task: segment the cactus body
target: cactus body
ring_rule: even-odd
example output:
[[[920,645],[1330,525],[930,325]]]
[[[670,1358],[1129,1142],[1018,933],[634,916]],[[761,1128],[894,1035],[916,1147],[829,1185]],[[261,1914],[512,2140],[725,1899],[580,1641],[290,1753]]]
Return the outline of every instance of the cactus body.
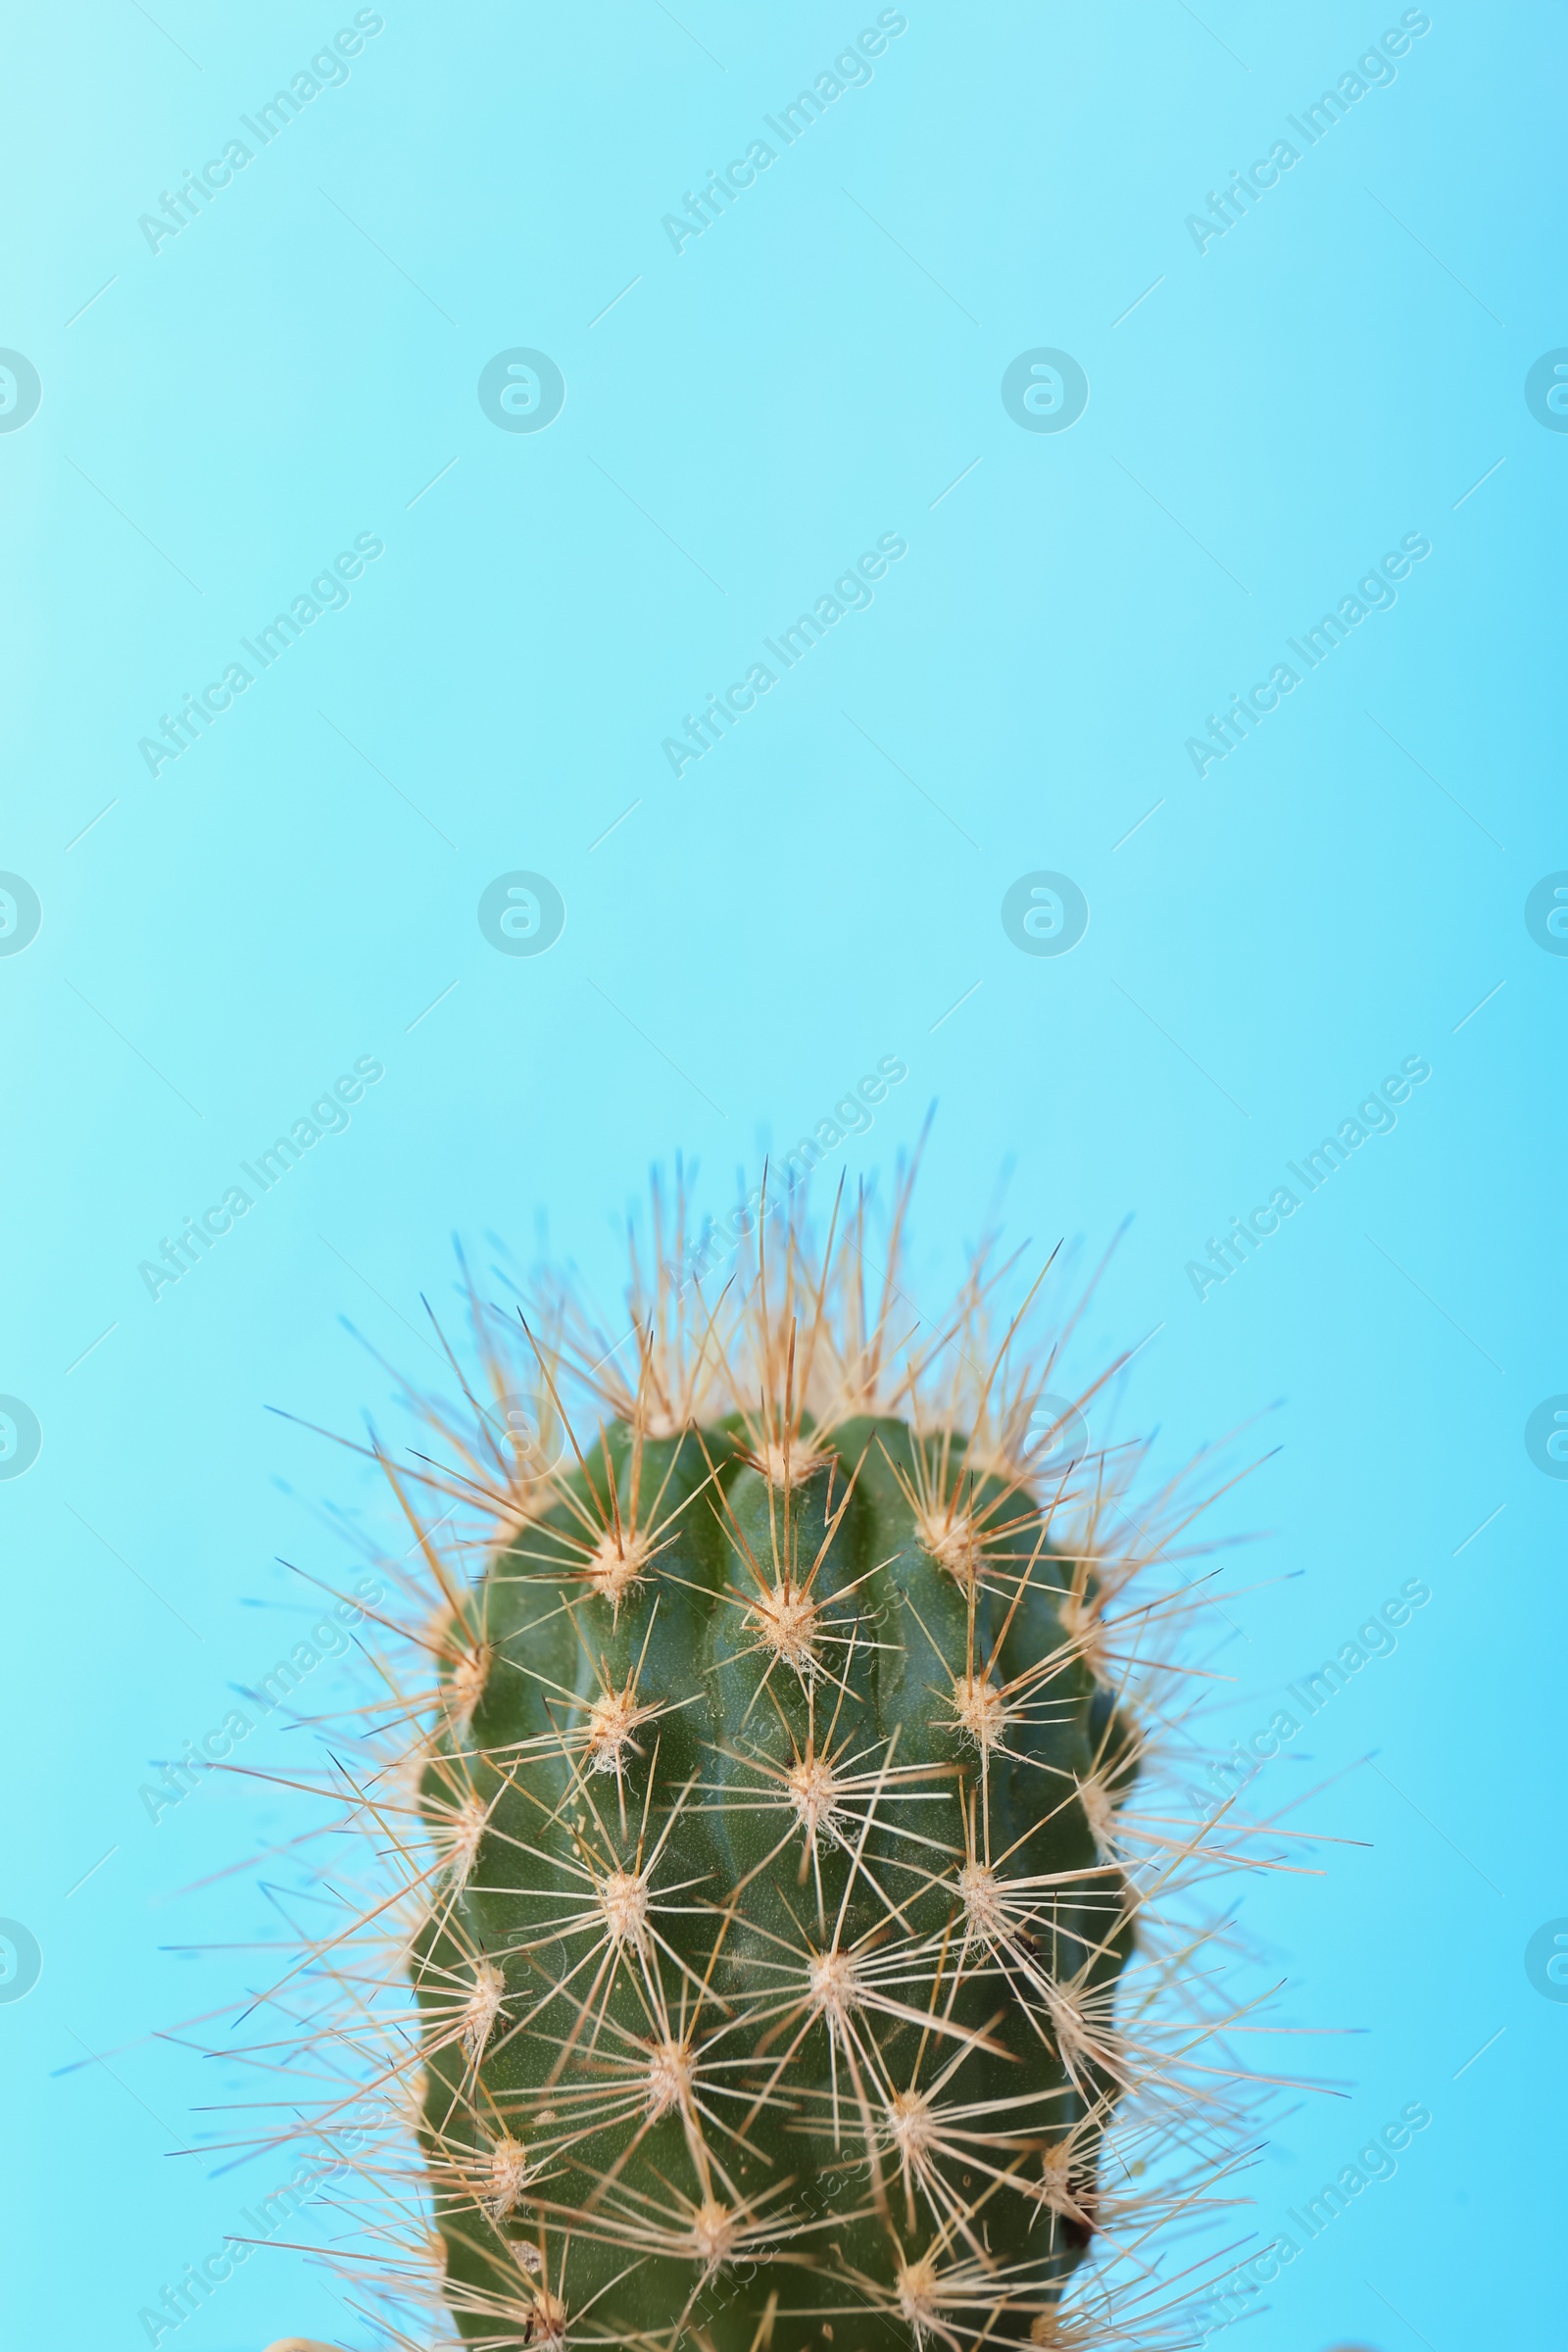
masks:
[[[298,2069],[322,2089],[308,2120],[346,2178],[334,2260],[412,2352],[462,2344],[494,2352],[975,2352],[1023,2342],[1076,2352],[1190,2345],[1202,2267],[1185,2242],[1166,2272],[1157,2233],[1226,2210],[1228,2176],[1253,2144],[1251,2083],[1223,2039],[1238,2016],[1207,1888],[1249,1856],[1240,1831],[1158,1774],[1186,1742],[1177,1633],[1204,1602],[1176,1562],[1196,1507],[1183,1480],[1134,1505],[1139,1448],[1087,1446],[1083,1407],[1053,1395],[1062,1340],[1034,1321],[1037,1285],[997,1344],[984,1250],[942,1324],[913,1309],[901,1260],[907,1179],[881,1241],[861,1200],[817,1253],[798,1217],[760,1223],[710,1304],[702,1296],[710,1252],[653,1218],[660,1270],[612,1329],[548,1276],[519,1322],[468,1286],[477,1381],[451,1355],[463,1402],[408,1391],[422,1436],[404,1467],[371,1444],[415,1541],[372,1550],[388,1650],[326,1783],[341,1810],[329,1892],[357,1907],[298,1964],[329,1996],[304,2020]]]
[[[445,2252],[446,2298],[471,2345],[696,2343],[717,2352],[796,2352],[796,2347],[1053,2342],[1060,2287],[1096,2230],[1100,2138],[1124,2079],[1110,2013],[1132,1938],[1132,1901],[1116,1850],[1116,1809],[1136,1771],[1136,1741],[1099,1672],[1097,1591],[1088,1565],[1053,1547],[1050,1510],[1016,1467],[971,1458],[963,1435],[864,1412],[822,1422],[783,1409],[657,1431],[646,1413],[612,1423],[498,1548],[446,1623],[440,1728],[424,1765],[418,1803],[444,1871],[412,1958],[426,2058],[420,2135]]]

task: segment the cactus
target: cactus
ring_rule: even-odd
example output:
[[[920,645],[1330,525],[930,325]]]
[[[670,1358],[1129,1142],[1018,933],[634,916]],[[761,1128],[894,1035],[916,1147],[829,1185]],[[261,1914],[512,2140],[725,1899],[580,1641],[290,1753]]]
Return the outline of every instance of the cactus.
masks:
[[[478,1309],[488,1378],[460,1417],[424,1400],[445,1454],[389,1474],[418,1538],[410,1594],[435,1604],[417,1637],[434,1681],[397,1703],[420,1718],[414,1752],[352,1806],[392,1851],[413,1925],[400,1949],[415,2000],[385,2044],[417,2144],[413,2233],[367,2266],[384,2287],[415,2293],[420,2267],[468,2346],[696,2345],[710,2352],[1152,2342],[1174,2304],[1144,2250],[1160,2218],[1200,2208],[1223,2155],[1217,2060],[1170,1995],[1193,1976],[1149,1904],[1204,1846],[1203,1827],[1138,1812],[1162,1633],[1186,1594],[1125,1597],[1161,1537],[1121,1512],[1128,1471],[1097,1456],[1042,1477],[1054,1438],[1038,1404],[1055,1357],[1031,1350],[1023,1318],[989,1351],[990,1279],[978,1266],[948,1324],[921,1324],[899,1276],[902,1194],[880,1299],[867,1310],[863,1210],[819,1259],[795,1225],[714,1302],[663,1263],[618,1346],[558,1297],[551,1340],[526,1323],[541,1423],[517,1432],[518,1356]],[[466,1545],[435,1535],[419,1492],[475,1514]],[[363,2038],[364,1975],[339,1961]],[[1131,2304],[1107,2283],[1130,2261]]]

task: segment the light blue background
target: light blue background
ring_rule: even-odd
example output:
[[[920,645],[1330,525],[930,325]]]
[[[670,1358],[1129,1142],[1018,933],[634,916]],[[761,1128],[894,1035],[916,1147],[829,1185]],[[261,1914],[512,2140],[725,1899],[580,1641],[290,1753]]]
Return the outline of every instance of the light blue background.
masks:
[[[336,1318],[419,1375],[419,1294],[450,1299],[453,1232],[532,1257],[540,1222],[608,1298],[649,1164],[686,1151],[714,1208],[887,1053],[911,1074],[834,1165],[883,1176],[938,1100],[915,1234],[921,1298],[941,1298],[1009,1161],[1008,1238],[1100,1250],[1133,1216],[1073,1360],[1080,1382],[1151,1330],[1122,1412],[1167,1466],[1260,1415],[1237,1458],[1280,1448],[1211,1527],[1270,1539],[1228,1559],[1216,1737],[1242,1737],[1411,1575],[1434,1598],[1253,1791],[1338,1842],[1244,1898],[1290,2023],[1355,2038],[1256,2041],[1258,2066],[1338,2085],[1298,2101],[1250,2177],[1262,2238],[1410,2099],[1434,2124],[1284,2278],[1245,2338],[1263,2352],[1554,2344],[1563,2304],[1560,2093],[1568,2017],[1526,1982],[1526,1939],[1568,1906],[1561,1843],[1562,1531],[1568,1496],[1525,1456],[1527,1413],[1567,1385],[1561,1222],[1563,960],[1526,935],[1525,894],[1568,858],[1558,723],[1567,443],[1526,411],[1525,371],[1568,333],[1549,232],[1563,213],[1562,18],[1544,5],[1435,5],[1429,34],[1227,235],[1200,255],[1183,221],[1400,16],[1364,0],[1281,12],[1238,1],[909,7],[907,32],[708,233],[675,254],[660,220],[876,16],[849,5],[386,8],[384,31],[192,224],[153,254],[136,222],[354,12],[98,4],[14,18],[5,39],[8,273],[0,334],[41,372],[40,412],[0,445],[7,535],[1,857],[43,900],[40,936],[1,967],[7,1257],[0,1383],[40,1416],[41,1458],[1,1493],[10,1788],[0,1905],[40,1938],[43,1979],[0,2017],[8,2088],[6,2340],[131,2351],[139,2307],[213,2247],[269,2176],[220,2170],[212,2100],[274,2093],[154,2034],[265,1983],[282,1917],[244,1875],[182,1891],[304,1826],[258,1782],[212,1780],[153,1827],[136,1788],[293,1640],[304,1593],[275,1560],[348,1573],[317,1503],[374,1504],[344,1458],[263,1408],[350,1431],[388,1386]],[[136,1265],[361,1054],[386,1079],[179,1287],[149,1299]],[[1432,1080],[1238,1276],[1199,1303],[1183,1265],[1410,1054]],[[1433,555],[1240,750],[1199,781],[1183,743],[1408,531]],[[909,554],[718,749],[674,780],[660,743],[885,531]],[[136,743],[363,531],[386,554],[180,760],[151,777]],[[258,2258],[177,2334],[181,2352],[240,2352],[296,2328],[369,2343],[303,2253]],[[1093,913],[1070,956],[1028,959],[1002,933],[1003,892],[1036,866],[1072,874]],[[568,917],[547,956],[499,956],[474,920],[484,885],[515,866],[551,875]],[[998,396],[1006,363],[1037,344],[1072,352],[1092,394],[1069,433],[1020,432]],[[549,352],[568,391],[548,432],[498,432],[474,396],[485,361],[516,344]],[[263,1763],[315,1754],[306,1730],[272,1734]]]

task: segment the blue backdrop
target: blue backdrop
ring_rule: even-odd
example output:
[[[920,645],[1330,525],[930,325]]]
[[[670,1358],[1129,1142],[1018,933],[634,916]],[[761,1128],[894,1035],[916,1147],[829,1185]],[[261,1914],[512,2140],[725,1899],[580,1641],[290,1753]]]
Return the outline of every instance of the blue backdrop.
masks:
[[[423,1294],[450,1298],[453,1234],[532,1259],[540,1231],[609,1296],[650,1162],[695,1154],[710,1208],[813,1130],[832,1178],[883,1172],[940,1103],[916,1212],[917,1272],[939,1298],[1009,1165],[1008,1238],[1098,1252],[1132,1218],[1074,1358],[1079,1378],[1144,1337],[1121,1412],[1170,1465],[1248,1421],[1267,1464],[1212,1524],[1269,1538],[1229,1562],[1212,1734],[1257,1759],[1250,1800],[1336,1839],[1243,1902],[1290,2024],[1348,2037],[1258,2042],[1261,2067],[1316,2076],[1248,2178],[1257,2246],[1409,2106],[1432,2119],[1276,2279],[1239,2288],[1227,2317],[1262,2351],[1551,2344],[1560,2306],[1568,1900],[1558,1827],[1568,1406],[1560,1202],[1568,861],[1558,722],[1568,318],[1545,240],[1563,206],[1562,17],[1544,5],[949,5],[343,7],[99,0],[9,25],[0,469],[7,514],[0,1002],[8,1058],[0,1461],[9,1812],[0,1886],[9,2340],[132,2351],[163,2289],[219,2246],[263,2182],[206,2105],[275,2090],[193,2055],[213,2028],[154,2036],[267,1981],[280,1912],[231,1865],[297,1833],[302,1816],[263,1782],[214,1774],[161,1806],[143,1795],[316,1614],[279,1559],[344,1576],[321,1501],[376,1507],[346,1460],[264,1408],[346,1429],[388,1386],[338,1318],[419,1375]],[[303,2251],[253,2260],[164,2342],[237,2352],[295,2329],[370,2343]],[[907,1066],[867,1124],[834,1107],[879,1059]],[[272,1771],[315,1751],[279,1720],[253,1757]],[[349,1689],[324,1660],[305,1712]]]

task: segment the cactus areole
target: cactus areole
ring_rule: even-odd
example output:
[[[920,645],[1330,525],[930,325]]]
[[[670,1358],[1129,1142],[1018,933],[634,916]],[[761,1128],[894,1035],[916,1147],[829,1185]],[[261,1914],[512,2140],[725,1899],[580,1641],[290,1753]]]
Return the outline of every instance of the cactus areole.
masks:
[[[1114,2022],[1117,1979],[1134,1945],[1134,1899],[1118,1857],[1117,1810],[1137,1770],[1137,1737],[1113,1698],[1092,1557],[1058,1549],[1052,1505],[1016,1458],[953,1425],[877,1412],[812,1417],[793,1404],[794,1348],[776,1398],[704,1419],[635,1409],[566,1458],[448,1612],[439,1638],[441,1696],[419,1782],[418,1811],[441,1863],[411,1955],[425,2068],[419,2135],[445,2259],[444,2298],[466,2343],[491,2347],[689,2343],[720,2352],[1056,2343],[1061,2288],[1097,2233],[1102,2135],[1127,2081]]]

